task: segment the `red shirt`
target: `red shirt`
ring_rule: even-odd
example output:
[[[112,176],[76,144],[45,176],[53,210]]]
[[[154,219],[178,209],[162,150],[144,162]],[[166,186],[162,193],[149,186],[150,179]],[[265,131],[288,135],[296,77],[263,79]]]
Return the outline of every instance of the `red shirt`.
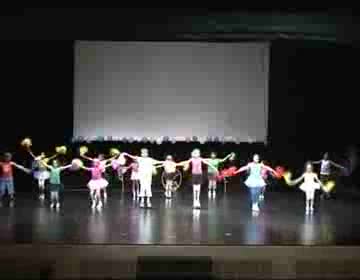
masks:
[[[1,174],[1,178],[5,179],[9,179],[13,178],[13,170],[11,162],[0,162]]]

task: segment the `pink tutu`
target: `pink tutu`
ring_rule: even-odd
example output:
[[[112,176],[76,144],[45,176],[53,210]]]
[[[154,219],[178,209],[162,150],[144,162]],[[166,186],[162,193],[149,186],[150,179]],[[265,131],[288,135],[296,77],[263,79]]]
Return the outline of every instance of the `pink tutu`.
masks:
[[[101,179],[93,179],[89,181],[88,186],[90,190],[99,190],[107,187],[109,183],[108,182],[108,181],[103,178],[99,178]]]

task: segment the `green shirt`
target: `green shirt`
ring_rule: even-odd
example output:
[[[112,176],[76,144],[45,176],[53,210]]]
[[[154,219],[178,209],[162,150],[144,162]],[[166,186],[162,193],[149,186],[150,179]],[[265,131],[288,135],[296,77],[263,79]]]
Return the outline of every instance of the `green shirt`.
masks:
[[[50,170],[50,180],[49,178],[50,184],[61,184],[60,177],[61,170],[62,169],[58,168],[51,167]]]
[[[221,159],[209,159],[208,162],[213,166],[218,169],[219,166],[222,161]],[[209,174],[213,174],[217,172],[215,169],[210,166],[208,166],[208,172]]]

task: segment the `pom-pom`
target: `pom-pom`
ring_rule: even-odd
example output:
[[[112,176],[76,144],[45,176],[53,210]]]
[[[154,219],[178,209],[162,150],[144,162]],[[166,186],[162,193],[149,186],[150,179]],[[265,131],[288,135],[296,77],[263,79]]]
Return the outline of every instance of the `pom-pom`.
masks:
[[[21,146],[25,147],[26,148],[30,148],[32,145],[32,140],[30,138],[26,138],[21,141]]]
[[[230,167],[230,168],[222,170],[220,173],[219,177],[229,177],[234,176],[237,169],[236,167]]]
[[[80,147],[79,151],[80,155],[86,155],[84,154],[88,153],[88,148],[85,146],[81,146],[83,147]]]
[[[236,155],[233,151],[233,153],[231,153],[231,155],[229,159],[230,161],[234,161],[236,157]]]
[[[56,147],[56,153],[64,155],[66,154],[67,150],[66,146],[59,146],[61,147]]]
[[[120,151],[119,150],[115,148],[111,148],[110,151],[110,156],[112,157],[120,155]]]
[[[157,174],[157,170],[154,166],[152,171],[153,175],[156,175]]]
[[[84,166],[82,161],[79,159],[73,159],[72,162],[72,168],[73,170],[77,170]]]
[[[285,172],[283,175],[283,177],[287,185],[288,184],[289,185],[290,184],[292,175],[291,172]]]
[[[335,182],[333,181],[328,181],[324,186],[323,190],[328,193],[330,193],[333,189],[335,186]]]
[[[40,160],[46,164],[50,163],[49,162],[49,159],[47,158],[43,158],[45,159]]]

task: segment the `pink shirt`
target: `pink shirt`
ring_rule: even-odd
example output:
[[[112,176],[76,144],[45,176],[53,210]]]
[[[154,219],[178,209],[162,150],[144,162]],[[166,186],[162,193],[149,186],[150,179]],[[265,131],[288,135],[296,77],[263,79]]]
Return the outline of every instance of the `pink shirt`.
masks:
[[[192,174],[202,174],[202,159],[200,158],[193,158],[191,159],[192,169]]]
[[[91,172],[92,178],[93,180],[97,180],[102,178],[103,169],[100,167],[93,167],[92,169],[91,167]]]

